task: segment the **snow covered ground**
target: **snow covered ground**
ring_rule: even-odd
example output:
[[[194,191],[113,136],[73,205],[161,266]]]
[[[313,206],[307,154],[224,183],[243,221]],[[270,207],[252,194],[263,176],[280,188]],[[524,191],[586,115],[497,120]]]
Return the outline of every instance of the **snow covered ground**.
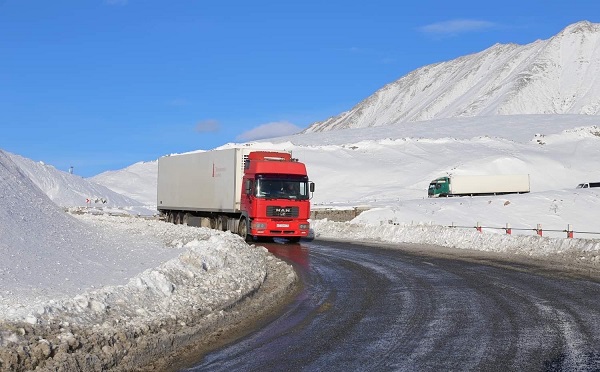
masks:
[[[340,239],[372,240],[392,243],[405,242],[436,244],[455,248],[480,250],[575,261],[588,265],[600,264],[600,189],[575,189],[580,182],[600,182],[600,120],[595,116],[559,115],[517,115],[437,120],[415,123],[401,123],[380,127],[304,134],[269,141],[274,147],[281,146],[292,150],[295,156],[307,163],[310,177],[317,185],[312,208],[342,209],[360,207],[370,209],[349,222],[313,221],[312,226],[317,237]],[[443,175],[475,175],[480,174],[529,174],[531,178],[531,194],[446,198],[427,198],[426,191],[430,181]],[[566,230],[570,227],[576,239],[568,239]],[[506,233],[506,227],[511,227],[511,236]],[[537,235],[538,224],[543,237]],[[474,228],[479,224],[481,233]]]
[[[89,179],[56,170],[52,166],[0,151],[0,322],[0,370],[26,360],[31,368],[51,357],[67,366],[66,356],[93,352],[84,348],[94,343],[103,354],[95,366],[122,362],[133,340],[159,329],[177,333],[200,318],[220,317],[229,306],[256,292],[265,282],[269,270],[280,267],[280,288],[289,288],[297,280],[290,266],[272,258],[263,247],[248,247],[239,237],[202,228],[171,225],[154,219],[156,194],[156,161],[140,162],[122,170],[108,172]],[[308,166],[309,177],[318,185],[312,202],[314,208],[350,209],[361,206],[369,209],[350,222],[312,221],[315,236],[320,237],[397,242],[429,243],[464,249],[485,250],[576,261],[595,266],[599,261],[600,239],[600,189],[574,189],[578,183],[600,181],[600,130],[598,117],[569,115],[535,115],[464,118],[305,134],[240,145],[289,150]],[[531,194],[432,199],[425,197],[430,180],[448,174],[493,174],[524,173],[531,175]],[[565,230],[570,223],[575,231],[575,239],[567,239]],[[514,230],[510,236],[502,229],[508,222]],[[535,234],[537,224],[543,225],[543,238]],[[473,228],[478,222],[483,228],[481,234]]]

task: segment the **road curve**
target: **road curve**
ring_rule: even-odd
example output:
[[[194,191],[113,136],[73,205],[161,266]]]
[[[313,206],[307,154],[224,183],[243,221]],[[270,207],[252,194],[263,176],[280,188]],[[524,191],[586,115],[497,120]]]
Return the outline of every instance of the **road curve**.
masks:
[[[516,371],[591,371],[600,369],[600,282],[592,279],[554,274],[526,264],[513,264],[493,259],[464,259],[427,253],[427,246],[420,249],[383,249],[377,246],[315,240],[301,245],[267,246],[271,251],[294,262],[305,284],[304,290],[282,315],[264,327],[231,345],[204,356],[200,364],[185,371],[254,371],[277,370],[330,371],[431,371],[435,370]]]

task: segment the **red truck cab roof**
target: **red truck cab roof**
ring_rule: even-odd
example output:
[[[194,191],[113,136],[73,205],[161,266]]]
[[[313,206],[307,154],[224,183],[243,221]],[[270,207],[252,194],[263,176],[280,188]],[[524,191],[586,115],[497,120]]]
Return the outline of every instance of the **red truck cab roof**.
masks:
[[[306,176],[307,174],[305,165],[292,158],[291,154],[286,152],[275,152],[258,151],[249,153],[245,166],[245,174],[282,174]]]

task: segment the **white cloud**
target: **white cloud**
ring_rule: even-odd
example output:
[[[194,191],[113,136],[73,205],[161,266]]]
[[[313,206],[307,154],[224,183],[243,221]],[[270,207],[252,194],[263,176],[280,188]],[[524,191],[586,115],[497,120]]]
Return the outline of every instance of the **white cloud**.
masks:
[[[203,133],[208,132],[218,132],[220,128],[220,124],[217,120],[209,119],[208,120],[204,120],[197,123],[195,127],[195,131]]]
[[[429,34],[432,34],[440,36],[454,36],[462,33],[479,31],[491,28],[495,26],[493,22],[477,20],[461,19],[456,19],[447,21],[435,23],[420,27],[419,31]]]
[[[246,141],[262,139],[279,137],[289,135],[291,135],[299,132],[303,129],[289,122],[285,121],[279,122],[273,122],[260,125],[237,136],[235,140],[242,141]]]

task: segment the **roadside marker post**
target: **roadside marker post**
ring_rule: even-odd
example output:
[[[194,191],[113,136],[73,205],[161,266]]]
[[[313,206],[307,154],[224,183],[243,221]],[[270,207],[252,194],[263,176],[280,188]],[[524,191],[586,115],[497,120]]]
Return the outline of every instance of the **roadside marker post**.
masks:
[[[537,224],[536,232],[540,237],[543,236],[542,224],[541,226],[541,224]]]
[[[568,238],[572,239],[574,235],[573,233],[573,229],[571,224],[568,224],[566,232],[567,232],[567,238]]]

